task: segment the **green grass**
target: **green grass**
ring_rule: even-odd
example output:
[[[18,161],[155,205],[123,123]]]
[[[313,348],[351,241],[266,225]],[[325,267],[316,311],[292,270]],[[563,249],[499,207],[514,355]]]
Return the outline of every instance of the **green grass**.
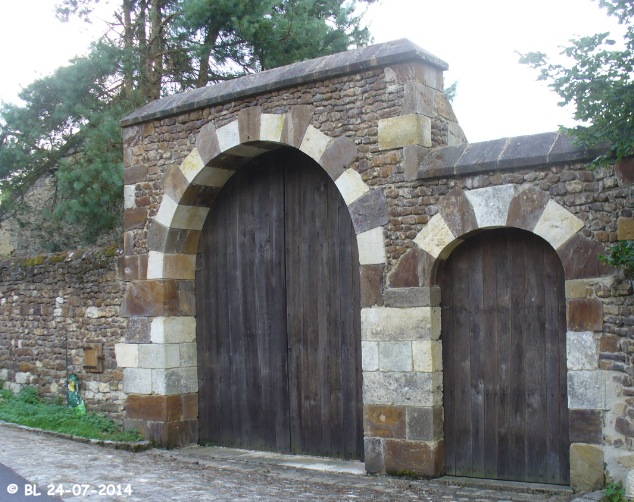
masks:
[[[0,391],[0,420],[42,429],[64,433],[87,438],[118,441],[137,441],[143,439],[137,431],[124,431],[120,426],[110,419],[101,415],[90,412],[83,416],[78,416],[75,411],[60,403],[46,402],[39,397],[36,389],[32,387],[24,387],[17,395],[7,390]]]

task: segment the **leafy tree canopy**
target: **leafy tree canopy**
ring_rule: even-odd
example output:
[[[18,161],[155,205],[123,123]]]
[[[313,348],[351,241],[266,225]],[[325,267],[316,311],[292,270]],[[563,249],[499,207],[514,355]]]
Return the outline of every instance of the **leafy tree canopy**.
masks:
[[[574,128],[563,128],[582,145],[592,149],[608,146],[609,152],[596,160],[602,162],[634,155],[634,27],[632,23],[634,16],[634,0],[598,0],[600,6],[606,9],[609,14],[615,16],[625,29],[624,39],[619,43],[607,33],[594,34],[572,40],[560,53],[566,58],[566,63],[553,63],[544,53],[535,52],[522,55],[520,61],[539,70],[539,79],[548,81],[551,88],[562,98],[561,105],[573,104],[574,108],[574,118],[582,123]]]
[[[118,122],[123,115],[144,103],[162,96],[305,59],[345,50],[350,47],[365,45],[371,37],[361,24],[360,7],[375,0],[120,0],[109,30],[92,48],[87,56],[78,58],[49,76],[35,81],[21,92],[22,105],[0,105],[0,216],[19,206],[21,196],[34,180],[46,173],[56,173],[57,192],[53,210],[44,215],[52,226],[72,223],[84,230],[83,236],[88,243],[117,226],[120,217],[123,173],[121,136]],[[99,0],[61,0],[56,8],[61,22],[75,16],[90,22]],[[47,237],[52,249],[65,246],[57,238],[53,230]]]

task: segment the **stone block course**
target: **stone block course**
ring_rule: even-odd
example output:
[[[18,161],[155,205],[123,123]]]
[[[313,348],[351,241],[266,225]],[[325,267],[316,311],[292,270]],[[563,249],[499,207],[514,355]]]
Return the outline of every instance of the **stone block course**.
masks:
[[[431,130],[431,120],[427,117],[423,115],[415,113],[405,115],[384,119],[378,120],[378,135],[379,149],[384,150],[400,148],[410,145],[419,145],[425,147],[432,147]]]
[[[368,405],[364,407],[364,431],[366,435],[387,438],[405,438],[406,429],[405,412],[405,408],[396,406]]]

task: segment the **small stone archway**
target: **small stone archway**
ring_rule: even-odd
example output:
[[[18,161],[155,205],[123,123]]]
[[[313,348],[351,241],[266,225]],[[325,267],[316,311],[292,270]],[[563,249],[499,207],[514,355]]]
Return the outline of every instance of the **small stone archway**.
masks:
[[[439,199],[437,212],[414,239],[416,247],[404,255],[391,273],[388,282],[392,288],[401,286],[429,288],[439,307],[442,293],[437,285],[437,273],[441,265],[458,245],[479,230],[498,228],[517,228],[531,232],[545,240],[555,250],[561,261],[565,275],[567,371],[571,477],[571,485],[578,484],[573,466],[591,459],[592,464],[587,472],[596,472],[597,477],[603,476],[603,455],[601,449],[588,444],[586,438],[601,435],[602,415],[606,407],[605,378],[599,367],[598,339],[603,323],[603,311],[601,301],[586,298],[586,288],[595,280],[610,273],[610,269],[597,259],[604,250],[600,244],[583,236],[584,222],[542,191],[534,187],[523,189],[519,186],[508,184],[469,190],[455,188]],[[436,346],[421,356],[430,358],[428,365],[441,368],[442,349],[440,308],[435,319],[439,326],[431,331],[439,337],[430,343]],[[442,430],[442,423],[435,426]],[[442,417],[441,411],[436,415]]]

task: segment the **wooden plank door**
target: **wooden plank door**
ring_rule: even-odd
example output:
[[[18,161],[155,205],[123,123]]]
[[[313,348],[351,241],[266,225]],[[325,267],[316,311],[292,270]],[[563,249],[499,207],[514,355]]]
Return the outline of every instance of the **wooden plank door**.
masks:
[[[442,323],[446,460],[446,472],[451,475],[563,484],[569,484],[569,454],[565,335],[566,325],[563,269],[555,252],[545,241],[525,231],[514,229],[487,230],[467,240],[452,253],[440,272],[442,295]]]
[[[362,459],[362,431],[358,263],[355,235],[347,208],[333,183],[323,170],[303,154],[289,149],[262,156],[236,174],[222,190],[203,229],[196,277],[199,368],[200,441],[236,447]]]
[[[362,458],[363,448],[360,349],[360,310],[357,249],[355,234],[348,210],[336,187],[327,174],[317,166],[300,168],[305,161],[303,154],[289,154],[286,178],[286,248],[287,322],[289,342],[289,378],[292,452],[348,458]]]
[[[199,377],[199,421],[200,441],[234,447],[281,451],[290,450],[287,374],[286,302],[284,268],[284,182],[277,170],[264,163],[235,174],[220,193],[202,231],[196,279],[198,365]]]

